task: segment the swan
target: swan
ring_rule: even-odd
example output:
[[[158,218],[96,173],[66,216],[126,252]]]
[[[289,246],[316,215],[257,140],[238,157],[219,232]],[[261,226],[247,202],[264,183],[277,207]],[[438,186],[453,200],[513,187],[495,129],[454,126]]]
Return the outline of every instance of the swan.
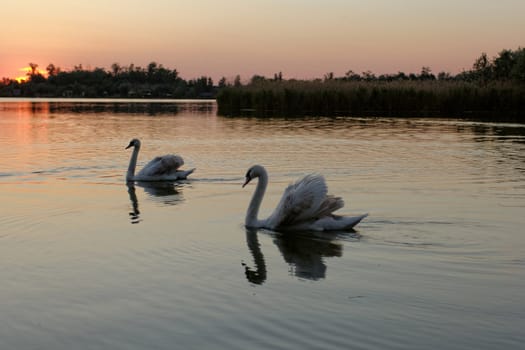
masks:
[[[188,170],[182,170],[178,169],[184,164],[182,157],[175,155],[165,155],[156,157],[144,166],[136,176],[135,171],[138,155],[141,145],[140,140],[135,138],[131,140],[126,149],[133,147],[133,150],[126,176],[126,181],[172,181],[184,179],[193,172],[195,168]]]
[[[318,174],[310,174],[287,187],[279,203],[273,213],[266,219],[258,219],[258,212],[265,193],[268,182],[268,175],[266,169],[260,165],[254,165],[247,171],[243,189],[253,178],[258,178],[258,182],[247,211],[245,221],[245,226],[251,228],[264,228],[272,230],[285,230],[338,231],[351,229],[369,214],[354,216],[344,216],[334,215],[333,212],[343,207],[344,203],[343,198],[327,195],[327,186],[323,176]]]

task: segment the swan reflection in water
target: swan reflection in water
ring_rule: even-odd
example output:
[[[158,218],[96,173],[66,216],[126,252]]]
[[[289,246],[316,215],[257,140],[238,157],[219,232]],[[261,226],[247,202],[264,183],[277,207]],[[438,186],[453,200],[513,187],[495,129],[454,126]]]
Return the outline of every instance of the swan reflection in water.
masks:
[[[136,182],[130,181],[125,185],[127,185],[129,197],[132,205],[132,211],[128,213],[132,224],[138,224],[141,220],[138,199],[136,193],[136,186],[143,188],[145,193],[149,195],[152,199],[165,205],[175,205],[183,202],[184,198],[182,194],[182,184],[178,183],[162,181],[156,182],[146,182],[138,181]]]
[[[315,280],[325,279],[327,267],[324,260],[331,257],[341,257],[343,253],[343,244],[337,239],[341,237],[338,233],[325,234],[327,233],[316,233],[308,232],[304,234],[296,232],[283,234],[260,229],[246,228],[246,235],[247,244],[253,259],[254,265],[253,269],[244,263],[245,275],[249,282],[256,284],[263,284],[267,278],[267,271],[265,261],[258,238],[258,231],[266,232],[273,237],[273,242],[278,248],[285,261],[289,266],[291,275],[302,279]],[[360,238],[359,234],[344,232],[345,237],[356,240]]]

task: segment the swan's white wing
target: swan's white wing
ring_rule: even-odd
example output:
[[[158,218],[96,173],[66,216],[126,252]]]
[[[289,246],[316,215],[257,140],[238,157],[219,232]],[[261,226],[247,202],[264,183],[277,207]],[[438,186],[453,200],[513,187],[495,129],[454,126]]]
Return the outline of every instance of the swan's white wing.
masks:
[[[158,156],[145,165],[143,169],[139,172],[138,177],[150,177],[166,175],[173,173],[184,164],[182,157],[175,155],[166,155],[162,156]]]
[[[297,225],[302,222],[318,219],[322,215],[327,215],[333,211],[336,206],[338,210],[342,205],[341,200],[332,196],[327,196],[327,187],[323,176],[316,174],[310,174],[287,187],[278,205],[273,213],[268,219],[268,224],[274,228]]]

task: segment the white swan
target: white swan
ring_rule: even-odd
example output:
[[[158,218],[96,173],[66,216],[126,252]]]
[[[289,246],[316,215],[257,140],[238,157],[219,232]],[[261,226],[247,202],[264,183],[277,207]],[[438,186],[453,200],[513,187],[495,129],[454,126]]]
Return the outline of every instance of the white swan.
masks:
[[[182,157],[175,155],[165,155],[156,157],[144,166],[136,176],[135,171],[138,155],[141,145],[140,139],[132,139],[126,149],[134,146],[126,176],[126,181],[172,181],[185,179],[196,169],[184,170],[179,169],[184,163]]]
[[[339,197],[327,195],[327,186],[322,175],[310,174],[288,186],[274,212],[266,219],[261,220],[257,218],[259,209],[268,183],[268,176],[265,168],[260,165],[254,165],[246,172],[246,179],[243,187],[255,178],[259,178],[258,183],[247,210],[244,226],[252,228],[265,228],[273,230],[311,230],[315,231],[348,230],[352,228],[368,215],[352,216],[341,216],[335,215],[332,213],[344,206],[344,201]]]

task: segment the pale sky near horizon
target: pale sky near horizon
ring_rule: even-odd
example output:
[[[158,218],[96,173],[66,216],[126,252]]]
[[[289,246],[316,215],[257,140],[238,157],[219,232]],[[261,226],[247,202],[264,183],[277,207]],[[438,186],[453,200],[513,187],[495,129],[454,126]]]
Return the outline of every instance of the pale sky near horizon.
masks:
[[[443,71],[455,74],[471,67],[475,59],[483,52],[493,58],[503,49],[517,49],[525,46],[525,0],[232,0],[207,0],[193,1],[171,0],[91,0],[87,1],[53,0],[42,1],[30,0],[20,1],[0,0],[1,15],[0,28],[0,77],[14,78],[25,74],[19,70],[33,61],[43,70],[50,62],[66,71],[79,64],[86,68],[102,67],[109,70],[113,63],[146,67],[152,60],[170,69],[177,69],[184,79],[210,75],[216,82],[222,76],[232,78],[239,73],[245,81],[255,74],[271,77],[279,71],[286,78],[320,78],[329,71],[340,77],[349,70],[359,73],[369,70],[377,74],[402,72],[418,74],[423,66],[429,66],[434,74]]]

